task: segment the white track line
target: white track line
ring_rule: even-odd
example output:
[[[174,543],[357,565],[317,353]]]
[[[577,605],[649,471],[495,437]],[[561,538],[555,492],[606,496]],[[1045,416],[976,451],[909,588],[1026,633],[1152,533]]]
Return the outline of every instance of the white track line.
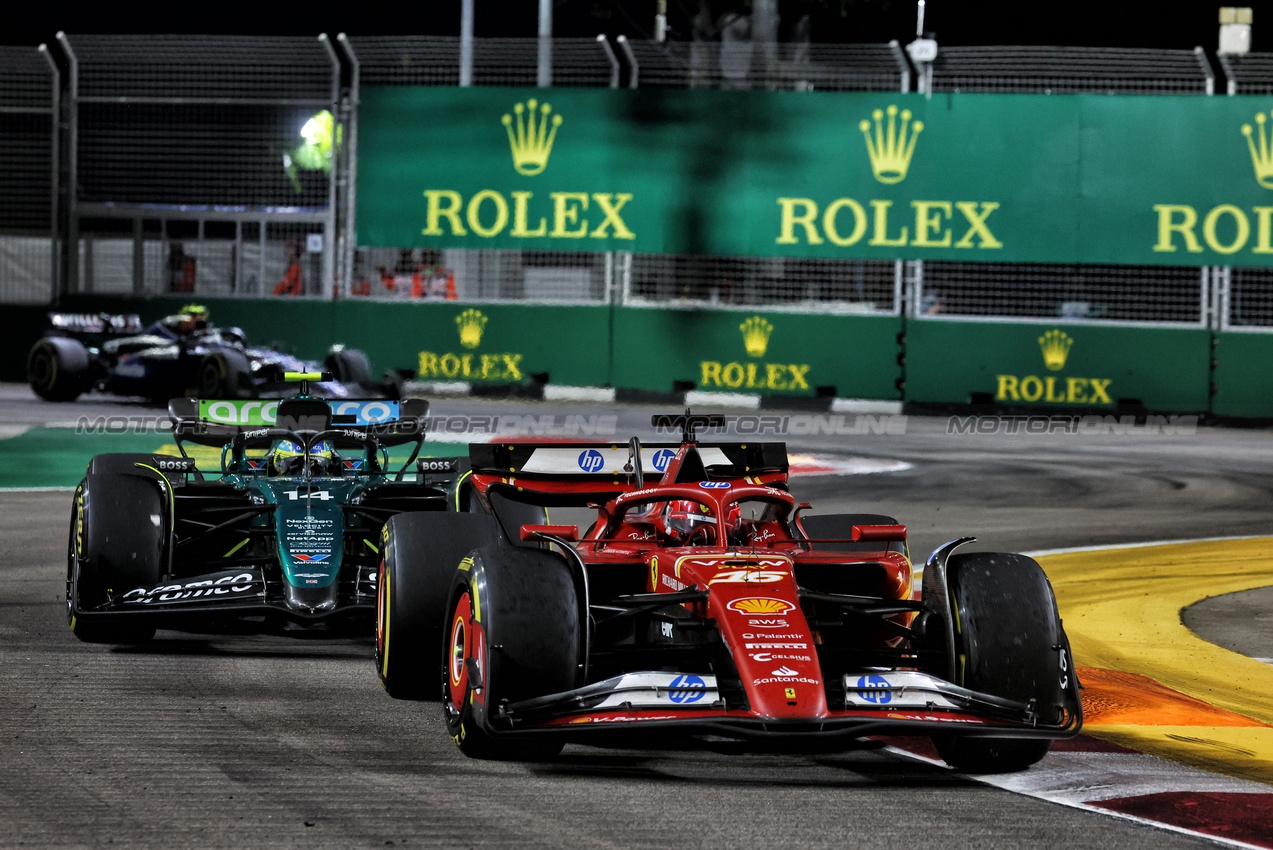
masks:
[[[1273,528],[1270,534],[1264,535],[1256,534],[1162,540],[1116,544],[1109,544],[1039,550],[1021,553],[1029,557],[1034,557],[1087,552],[1141,548],[1157,546],[1205,542],[1216,542],[1273,538]]]
[[[1042,762],[1020,773],[1001,775],[968,775],[972,780],[1013,793],[1105,816],[1113,817],[1233,847],[1269,850],[1264,846],[1213,835],[1164,822],[1103,808],[1092,802],[1170,792],[1273,794],[1273,788],[1263,784],[1212,773],[1144,754],[1055,752],[1049,754]],[[945,762],[886,744],[885,750],[900,756],[946,769]]]

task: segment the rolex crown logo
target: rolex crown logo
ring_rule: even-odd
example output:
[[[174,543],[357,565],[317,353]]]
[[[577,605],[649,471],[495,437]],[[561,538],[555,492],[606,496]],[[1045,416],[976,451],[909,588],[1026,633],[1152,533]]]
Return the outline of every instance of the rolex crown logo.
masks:
[[[1256,141],[1253,137],[1253,127],[1249,124],[1244,124],[1241,131],[1247,140],[1257,182],[1265,188],[1273,189],[1273,152],[1270,148],[1270,141],[1265,131],[1266,117],[1264,113],[1258,113],[1255,118],[1258,125],[1258,148]]]
[[[472,349],[477,347],[481,341],[485,326],[488,320],[486,316],[478,310],[469,307],[456,317],[456,323],[458,327],[461,345],[466,348]]]
[[[744,321],[740,326],[747,354],[752,357],[761,357],[765,354],[770,336],[773,330],[773,325],[761,316],[754,316]]]
[[[897,123],[898,107],[890,104],[887,108],[888,119],[886,128],[883,121],[885,111],[878,109],[873,110],[874,128],[874,139],[871,133],[871,122],[864,119],[858,125],[864,136],[874,176],[880,183],[893,184],[905,179],[919,133],[923,130],[923,122],[918,120],[911,124],[911,110],[902,109],[900,130]]]
[[[1046,368],[1052,371],[1058,371],[1064,367],[1073,341],[1066,333],[1057,329],[1048,331],[1038,339],[1043,355]]]
[[[531,176],[541,173],[547,165],[557,130],[564,120],[559,114],[549,117],[552,108],[547,102],[540,105],[536,99],[530,98],[525,105],[519,103],[514,106],[514,115],[506,114],[501,119],[506,129],[516,171],[524,175]]]

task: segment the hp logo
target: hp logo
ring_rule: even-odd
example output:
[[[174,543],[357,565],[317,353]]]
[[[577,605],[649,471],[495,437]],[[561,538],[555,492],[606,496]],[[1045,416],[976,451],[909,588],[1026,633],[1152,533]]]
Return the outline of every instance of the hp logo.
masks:
[[[887,688],[892,687],[886,678],[875,675],[863,675],[857,681],[857,686],[860,697],[869,702],[880,704],[885,704],[891,701],[892,693],[887,690],[868,690],[872,688]]]
[[[586,472],[591,473],[600,471],[604,465],[604,459],[601,453],[594,449],[589,449],[584,451],[579,455],[578,462],[579,468]]]
[[[659,472],[664,472],[672,459],[675,455],[674,451],[670,449],[661,449],[656,451],[652,459],[652,465],[655,470]]]

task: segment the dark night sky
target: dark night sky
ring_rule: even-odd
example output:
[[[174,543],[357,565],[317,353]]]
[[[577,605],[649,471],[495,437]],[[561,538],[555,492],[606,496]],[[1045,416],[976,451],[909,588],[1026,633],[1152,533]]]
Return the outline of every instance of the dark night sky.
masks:
[[[158,33],[163,32],[315,35],[320,32],[366,35],[409,34],[458,35],[460,0],[426,0],[409,4],[376,3],[225,2],[191,4],[185,13],[179,5],[38,3],[24,8],[22,16],[11,15],[0,30],[0,44],[33,45],[51,40],[59,29],[72,33]],[[1056,0],[1049,2],[994,0],[929,0],[926,25],[945,44],[1032,44],[1188,48],[1198,44],[1215,51],[1219,2],[1120,0]],[[805,12],[811,15],[813,40],[827,42],[877,42],[895,38],[904,43],[914,37],[915,0],[778,0],[784,32]],[[555,0],[555,33],[560,36],[625,35],[636,38],[650,37],[656,0]],[[476,0],[478,36],[535,36],[538,0]],[[1252,48],[1273,52],[1273,0],[1256,0]],[[673,38],[688,39],[688,12],[697,7],[697,0],[668,0]],[[747,6],[746,0],[712,0],[713,11]]]

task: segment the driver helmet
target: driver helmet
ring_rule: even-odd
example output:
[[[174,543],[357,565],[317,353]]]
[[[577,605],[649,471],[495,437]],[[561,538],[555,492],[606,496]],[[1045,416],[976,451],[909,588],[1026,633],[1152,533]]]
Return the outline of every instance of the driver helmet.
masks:
[[[178,323],[182,332],[187,333],[201,332],[207,329],[209,312],[206,306],[192,303],[183,306],[178,315]]]
[[[292,440],[282,440],[274,449],[271,467],[274,474],[282,476],[299,476],[304,474],[304,448]],[[331,467],[334,456],[331,444],[326,441],[321,441],[310,449],[309,455],[310,473],[319,476],[326,474]]]
[[[708,506],[692,500],[676,500],[668,502],[659,523],[660,529],[670,540],[677,542],[688,542],[699,528],[706,527],[710,529],[707,542],[715,542],[716,536],[714,525],[714,518]]]

